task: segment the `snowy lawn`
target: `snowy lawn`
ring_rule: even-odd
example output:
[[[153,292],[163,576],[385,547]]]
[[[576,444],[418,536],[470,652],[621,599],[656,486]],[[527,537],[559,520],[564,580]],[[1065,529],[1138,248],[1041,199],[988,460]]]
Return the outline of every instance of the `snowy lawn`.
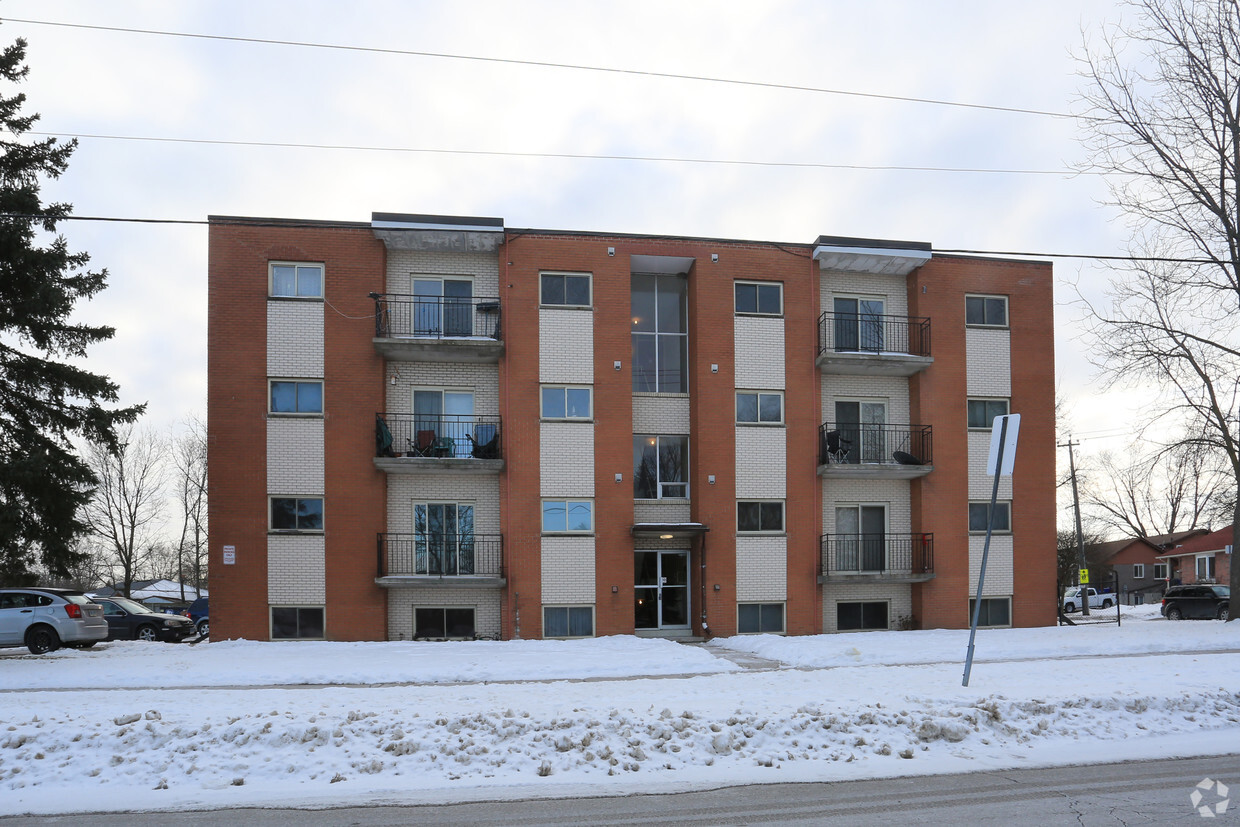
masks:
[[[1240,624],[1158,620],[1156,608],[1131,610],[1124,625],[979,632],[970,688],[960,686],[967,631],[892,632],[794,638],[756,637],[716,641],[703,648],[628,637],[562,642],[268,644],[238,641],[195,646],[122,642],[38,658],[13,649],[0,652],[0,813],[49,813],[117,809],[183,809],[274,804],[304,807],[688,789],[738,783],[848,779],[1233,752],[1240,741]],[[785,668],[744,672],[721,656],[729,648],[780,661]]]

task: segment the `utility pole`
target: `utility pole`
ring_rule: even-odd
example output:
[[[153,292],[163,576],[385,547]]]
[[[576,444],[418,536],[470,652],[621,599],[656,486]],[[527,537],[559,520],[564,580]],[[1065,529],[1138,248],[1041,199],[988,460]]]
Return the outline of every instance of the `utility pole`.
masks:
[[[1078,443],[1074,443],[1070,434],[1066,444],[1057,447],[1068,447],[1070,460],[1070,470],[1075,517],[1075,530],[1078,553],[1078,566],[1079,572],[1086,572],[1088,568],[1086,562],[1083,545],[1083,535],[1073,449]],[[1083,616],[1090,616],[1090,603],[1088,593],[1088,576],[1084,582],[1079,584],[1080,594]]]

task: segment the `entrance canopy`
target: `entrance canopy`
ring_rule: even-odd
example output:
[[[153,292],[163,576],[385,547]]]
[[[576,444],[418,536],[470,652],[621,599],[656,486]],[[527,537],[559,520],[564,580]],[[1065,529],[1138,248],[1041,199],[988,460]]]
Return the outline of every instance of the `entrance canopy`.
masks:
[[[699,537],[710,531],[706,525],[696,522],[679,522],[677,523],[637,523],[632,526],[632,536],[642,538],[666,539],[689,538]]]

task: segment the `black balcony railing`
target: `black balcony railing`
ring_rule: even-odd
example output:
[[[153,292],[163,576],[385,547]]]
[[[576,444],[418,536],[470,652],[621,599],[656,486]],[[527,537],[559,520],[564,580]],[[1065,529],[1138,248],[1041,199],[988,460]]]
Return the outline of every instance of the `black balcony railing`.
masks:
[[[497,578],[503,576],[503,548],[502,535],[428,533],[420,534],[381,534],[377,534],[378,576],[479,577]]]
[[[405,294],[381,294],[373,293],[376,306],[375,321],[375,335],[379,338],[406,337],[437,338],[472,338],[501,339],[501,307],[497,298],[463,297],[428,297]]]
[[[818,332],[818,353],[870,353],[903,354],[926,357],[931,355],[930,318],[825,312],[819,317]]]
[[[832,534],[822,535],[820,539],[821,556],[820,563],[822,576],[828,580],[833,576],[860,574],[893,577],[932,574],[934,570],[933,557],[933,534]]]
[[[502,457],[501,444],[501,417],[478,415],[433,415],[413,413],[377,413],[376,418],[376,455],[384,457],[429,457],[459,459],[498,459]]]
[[[930,465],[933,460],[931,427],[918,425],[880,425],[828,422],[820,426],[818,464],[881,464]]]

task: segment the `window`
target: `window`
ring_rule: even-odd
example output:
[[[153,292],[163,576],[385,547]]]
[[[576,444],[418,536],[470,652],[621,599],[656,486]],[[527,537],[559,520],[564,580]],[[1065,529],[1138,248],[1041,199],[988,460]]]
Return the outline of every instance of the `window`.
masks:
[[[436,607],[430,608],[414,607],[414,639],[472,639],[476,637],[475,612],[474,608],[446,607]]]
[[[967,403],[967,427],[972,428],[982,428],[989,429],[993,427],[993,422],[996,417],[1008,415],[1009,403],[1007,399],[969,399]]]
[[[451,502],[414,502],[413,507],[414,551],[414,573],[419,575],[464,576],[476,574],[474,504]]]
[[[761,633],[780,634],[784,633],[784,603],[740,603],[737,608],[737,628],[738,634],[757,634]]]
[[[271,640],[308,639],[324,639],[324,609],[320,607],[280,607],[274,606],[270,608],[271,632]]]
[[[835,429],[839,431],[840,448],[842,452],[836,461],[849,464],[864,463],[882,463],[889,460],[895,445],[888,447],[887,406],[885,401],[835,401]]]
[[[495,436],[494,426],[487,427],[480,424],[475,430],[474,397],[472,390],[460,390],[433,388],[416,388],[412,390],[414,419],[413,436],[414,445],[422,449],[428,449],[433,456],[456,458],[466,458],[472,455],[472,444],[469,437],[473,436],[477,442],[484,444]]]
[[[592,516],[593,501],[589,500],[542,500],[542,530],[546,533],[589,533],[593,531]]]
[[[738,501],[737,506],[737,531],[743,533],[782,533],[784,529],[784,501]]]
[[[688,498],[687,478],[688,468],[688,436],[650,436],[634,435],[634,497],[639,499]]]
[[[741,391],[736,393],[736,422],[741,423],[751,423],[778,424],[783,422],[783,394],[779,392],[763,392]]]
[[[543,620],[543,638],[570,638],[593,637],[593,606],[545,606]]]
[[[1133,573],[1132,575],[1134,579],[1144,579],[1145,575],[1145,568],[1144,564],[1133,564]]]
[[[270,413],[307,414],[319,414],[323,412],[322,398],[323,394],[323,381],[314,381],[271,380],[270,385]]]
[[[750,314],[778,316],[782,314],[782,284],[767,282],[736,282],[734,286],[735,296],[735,313],[740,314]]]
[[[631,279],[632,365],[632,388],[634,392],[688,393],[687,328],[687,279],[683,276],[664,274],[634,274]]]
[[[294,497],[271,497],[270,502],[270,526],[272,531],[323,531],[323,498],[319,497],[298,498]]]
[[[833,310],[834,347],[837,352],[878,352],[883,350],[884,342],[884,321],[885,301],[881,298],[866,298],[834,297],[832,306]]]
[[[555,273],[542,273],[541,278],[541,305],[548,306],[591,307],[591,276],[587,274]]]
[[[270,296],[276,297],[323,298],[323,264],[270,263]]]
[[[966,324],[972,326],[1007,327],[1007,297],[1001,296],[966,296]]]
[[[990,506],[988,501],[969,503],[969,533],[983,533],[987,532]],[[1011,502],[1000,501],[996,503],[993,531],[999,533],[1011,533]]]
[[[541,415],[543,419],[573,419],[588,420],[592,418],[592,387],[558,386],[543,386],[541,390]]]
[[[1216,575],[1215,558],[1213,554],[1208,555],[1200,555],[1196,557],[1196,577],[1197,581],[1213,580]]]
[[[412,311],[413,333],[417,336],[470,336],[474,334],[473,295],[473,280],[467,277],[444,277],[429,275],[415,275],[412,279]]]
[[[887,601],[871,601],[867,602],[837,602],[837,630],[842,631],[865,630],[885,630],[889,628],[889,605]]]
[[[1011,626],[1010,598],[982,598],[978,622],[979,627]],[[968,622],[971,623],[976,600],[971,598],[969,602],[969,615]]]
[[[1155,579],[1168,580],[1168,563],[1155,563],[1153,566],[1153,578]]]

